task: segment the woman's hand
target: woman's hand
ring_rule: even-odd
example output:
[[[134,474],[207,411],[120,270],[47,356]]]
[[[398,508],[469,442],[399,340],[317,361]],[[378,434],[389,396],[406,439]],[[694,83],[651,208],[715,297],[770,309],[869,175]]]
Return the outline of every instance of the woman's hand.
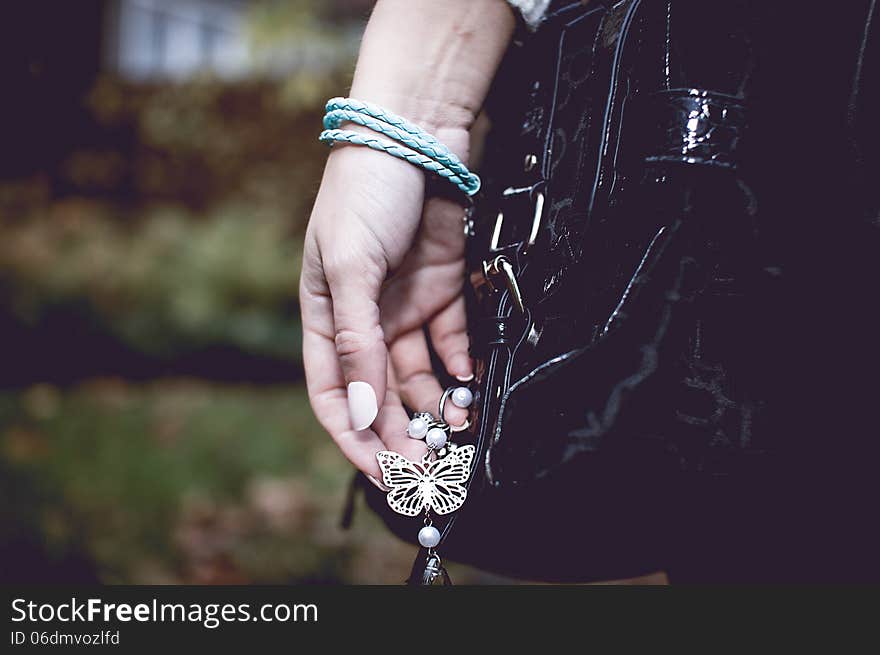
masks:
[[[435,413],[441,389],[431,370],[425,326],[435,349],[450,374],[466,379],[471,376],[462,293],[464,271],[462,207],[448,200],[432,199],[424,205],[424,174],[406,162],[357,146],[338,146],[330,157],[307,231],[300,293],[304,328],[304,355],[310,399],[319,419],[345,454],[360,470],[378,477],[375,452],[388,448],[416,460],[424,453],[424,442],[408,438],[405,431],[409,419],[402,406]],[[451,405],[445,419],[458,424],[467,417]]]
[[[462,291],[464,276],[463,205],[435,197],[425,202],[425,173],[409,163],[361,146],[336,144],[331,152],[307,230],[300,289],[304,362],[310,400],[318,418],[350,461],[369,476],[380,477],[375,453],[389,448],[417,461],[425,451],[424,443],[406,436],[407,416],[402,403],[417,411],[436,412],[441,388],[431,370],[426,332],[449,374],[464,380],[471,378]],[[379,0],[369,23],[360,55],[351,97],[378,104],[423,126],[467,163],[468,132],[512,32],[513,15],[503,0]],[[464,422],[466,413],[451,405],[444,418],[452,424]]]

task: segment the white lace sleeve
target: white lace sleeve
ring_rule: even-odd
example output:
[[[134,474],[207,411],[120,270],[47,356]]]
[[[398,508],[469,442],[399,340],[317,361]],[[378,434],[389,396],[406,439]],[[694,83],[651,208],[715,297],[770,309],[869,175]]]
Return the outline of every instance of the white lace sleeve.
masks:
[[[520,12],[527,26],[532,30],[536,29],[543,19],[551,0],[507,0],[512,7]]]

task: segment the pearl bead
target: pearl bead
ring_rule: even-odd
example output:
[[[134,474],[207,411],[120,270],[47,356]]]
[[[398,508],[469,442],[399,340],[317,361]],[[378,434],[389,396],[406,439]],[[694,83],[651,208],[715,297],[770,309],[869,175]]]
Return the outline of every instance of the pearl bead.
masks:
[[[429,447],[435,449],[441,448],[446,444],[447,438],[446,432],[442,428],[433,427],[427,433],[426,438],[426,442]]]
[[[428,422],[424,418],[416,417],[409,422],[407,429],[408,436],[414,439],[423,439],[428,434],[429,428]]]
[[[473,394],[469,388],[465,387],[456,387],[451,394],[451,399],[454,405],[460,408],[466,408],[470,406],[473,400]]]
[[[434,548],[439,544],[441,535],[438,529],[432,526],[425,526],[418,532],[418,540],[421,546],[428,548]]]

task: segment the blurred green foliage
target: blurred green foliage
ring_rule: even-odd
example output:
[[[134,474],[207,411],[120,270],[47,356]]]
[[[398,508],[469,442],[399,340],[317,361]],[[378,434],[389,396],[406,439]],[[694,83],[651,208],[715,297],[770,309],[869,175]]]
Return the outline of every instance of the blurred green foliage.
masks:
[[[249,11],[250,38],[255,56],[268,71],[284,66],[284,74],[280,89],[284,104],[289,107],[319,107],[327,98],[338,94],[348,86],[348,75],[351,71],[360,37],[372,0],[326,0],[317,3],[310,0],[264,0],[252,4]]]
[[[316,140],[322,114],[319,100],[303,105],[290,102],[285,93],[285,82],[264,80],[222,81],[208,77],[196,77],[184,83],[136,84],[107,76],[100,78],[87,99],[97,121],[114,138],[78,152],[70,158],[66,171],[74,184],[103,191],[122,191],[144,202],[168,199],[202,209],[235,200],[273,209],[300,224],[316,185],[327,149]],[[338,74],[324,81],[311,80],[322,96],[329,87],[344,83]],[[106,171],[103,180],[97,175]]]
[[[327,150],[317,140],[324,98],[345,92],[368,0],[267,0],[249,5],[253,41],[268,75],[232,82],[201,76],[181,82],[143,84],[101,75],[83,100],[92,117],[94,132],[81,136],[58,170],[27,180],[0,183],[0,308],[2,317],[35,334],[62,315],[61,334],[85,332],[116,340],[141,356],[167,362],[203,348],[217,345],[278,362],[297,380],[301,353],[297,292],[304,228]],[[5,568],[22,576],[135,583],[340,582],[398,583],[407,575],[414,548],[393,539],[368,511],[360,511],[350,534],[337,527],[352,469],[313,418],[302,384],[235,386],[208,379],[163,379],[135,382],[121,378],[81,379],[66,387],[50,379],[0,391],[0,551]],[[458,581],[478,580],[473,572],[453,570]],[[41,358],[40,343],[23,361]],[[280,78],[273,67],[289,66]]]
[[[416,549],[393,538],[358,498],[354,527],[347,532],[338,527],[352,469],[313,418],[302,386],[213,386],[197,380],[168,380],[137,386],[118,380],[95,380],[66,391],[50,385],[35,385],[20,393],[0,392],[0,488],[9,502],[0,504],[0,540],[15,539],[23,528],[38,536],[51,564],[77,552],[95,569],[100,580],[109,583],[339,583],[399,584],[407,576]],[[498,582],[502,580],[453,563],[449,568],[457,583]],[[3,566],[15,565],[8,557]]]
[[[297,282],[301,253],[301,238],[292,235],[282,216],[227,205],[204,217],[179,206],[154,206],[121,222],[108,207],[94,201],[74,199],[56,203],[46,213],[5,228],[0,247],[0,278],[6,291],[8,306],[22,323],[35,324],[53,307],[76,304],[85,307],[108,331],[136,350],[151,354],[167,355],[212,343],[228,344],[243,350],[299,362],[299,323],[296,308]]]
[[[261,0],[246,7],[250,48],[254,58],[253,75],[232,81],[203,74],[182,81],[134,82],[102,73],[83,99],[95,129],[78,137],[59,169],[42,178],[0,184],[0,300],[16,322],[35,328],[59,314],[75,318],[120,341],[135,352],[167,359],[218,345],[260,357],[277,358],[298,370],[301,357],[297,294],[302,237],[327,150],[317,141],[324,99],[347,89],[360,34],[371,2],[364,0]]]
[[[104,582],[166,583],[311,582],[323,581],[398,582],[415,550],[376,528],[375,519],[362,512],[352,533],[344,533],[337,526],[351,469],[313,419],[301,387],[211,387],[197,381],[166,381],[140,386],[113,380],[87,382],[69,393],[48,385],[37,385],[20,394],[0,393],[0,424],[7,426],[0,437],[0,467],[16,470],[16,503],[2,505],[0,535],[23,522],[42,535],[55,558],[76,547],[87,553]]]
[[[57,200],[33,181],[27,194],[20,183],[0,188],[0,219],[4,233],[0,248],[0,290],[16,318],[31,326],[54,309],[74,304],[105,330],[139,352],[169,356],[220,343],[252,353],[299,363],[299,327],[296,296],[302,236],[327,149],[314,138],[320,124],[320,111],[285,105],[282,85],[264,81],[232,83],[208,79],[165,85],[140,85],[101,77],[87,99],[100,129],[94,145],[71,152],[64,166],[65,184],[75,192]]]

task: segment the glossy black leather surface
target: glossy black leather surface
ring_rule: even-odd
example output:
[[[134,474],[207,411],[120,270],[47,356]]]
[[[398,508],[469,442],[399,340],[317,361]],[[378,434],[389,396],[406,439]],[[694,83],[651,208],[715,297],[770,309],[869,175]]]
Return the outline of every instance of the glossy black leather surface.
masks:
[[[877,265],[880,241],[877,93],[880,53],[875,4],[860,1],[834,7],[762,2],[722,2],[625,0],[608,6],[556,3],[562,10],[534,38],[513,49],[492,93],[494,128],[483,171],[485,192],[469,246],[469,263],[476,268],[483,259],[499,211],[504,214],[503,244],[516,265],[528,312],[520,316],[503,294],[471,299],[473,354],[478,358],[477,431],[481,463],[467,503],[445,536],[442,551],[449,557],[525,578],[570,581],[621,577],[664,568],[677,580],[878,580],[876,506],[880,493],[874,468],[880,455],[875,417],[878,359]],[[524,248],[537,194],[545,194],[544,218],[534,247]],[[407,539],[412,524],[388,520]],[[535,153],[538,165],[525,171],[523,160]]]

